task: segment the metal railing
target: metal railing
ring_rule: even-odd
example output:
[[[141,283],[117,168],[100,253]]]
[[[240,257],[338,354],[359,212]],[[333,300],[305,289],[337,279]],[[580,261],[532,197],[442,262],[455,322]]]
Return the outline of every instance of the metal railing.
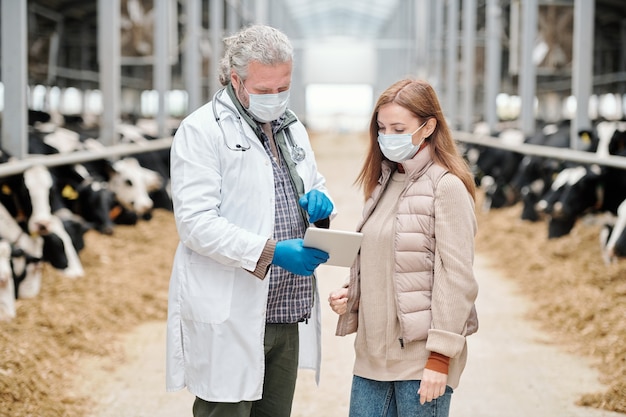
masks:
[[[586,164],[595,164],[623,169],[626,169],[626,157],[613,155],[599,156],[595,153],[575,150],[566,148],[559,148],[547,146],[522,143],[518,144],[506,143],[495,137],[481,136],[470,133],[455,130],[452,134],[455,140],[466,143],[502,149],[511,151],[527,155],[532,155],[576,162]]]
[[[121,144],[109,146],[96,150],[84,150],[60,154],[44,155],[32,155],[20,160],[12,161],[0,164],[0,177],[4,177],[12,175],[18,174],[35,165],[43,165],[49,167],[78,163],[141,153],[165,149],[171,146],[173,137],[165,137],[136,144]]]

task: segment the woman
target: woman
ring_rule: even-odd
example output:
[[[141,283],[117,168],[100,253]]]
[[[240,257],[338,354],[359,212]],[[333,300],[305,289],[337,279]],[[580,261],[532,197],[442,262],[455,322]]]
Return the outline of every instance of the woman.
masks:
[[[474,239],[477,227],[474,210],[475,186],[469,168],[457,150],[433,88],[426,82],[406,79],[392,84],[378,99],[370,123],[370,148],[356,183],[363,188],[365,197],[364,216],[357,229],[364,234],[360,254],[351,269],[349,284],[329,295],[330,306],[339,316],[337,334],[341,336],[356,332],[354,373],[350,404],[350,417],[399,416],[448,416],[451,394],[458,384],[467,356],[466,337],[477,330],[478,324],[474,303],[479,289],[473,273]]]

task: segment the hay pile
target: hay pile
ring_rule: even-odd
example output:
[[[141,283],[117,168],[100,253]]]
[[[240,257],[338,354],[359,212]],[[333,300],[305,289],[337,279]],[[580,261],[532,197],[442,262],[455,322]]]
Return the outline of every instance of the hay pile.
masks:
[[[119,226],[112,237],[90,232],[86,235],[87,245],[81,256],[87,275],[82,279],[68,280],[50,268],[45,269],[41,294],[36,299],[18,301],[18,316],[14,321],[0,324],[0,416],[23,417],[35,415],[72,417],[84,417],[90,400],[80,395],[73,384],[80,359],[93,355],[111,358],[111,364],[121,363],[119,336],[141,322],[165,319],[170,268],[177,240],[172,214],[158,210],[151,221],[132,226]],[[519,221],[520,206],[479,214],[478,251],[494,260],[510,279],[514,279],[535,307],[528,313],[537,320],[567,349],[594,360],[610,388],[605,392],[591,392],[580,399],[580,404],[626,413],[626,260],[607,268],[601,261],[597,239],[599,227],[580,222],[569,236],[556,240],[547,241],[545,224]]]
[[[507,278],[513,279],[534,306],[528,313],[531,318],[538,321],[544,329],[553,334],[557,343],[569,351],[581,356],[589,357],[600,370],[602,381],[611,387],[605,392],[589,393],[580,398],[577,404],[626,413],[626,259],[608,267],[602,261],[598,237],[601,226],[590,219],[581,219],[570,234],[558,239],[547,240],[547,225],[543,222],[532,223],[520,220],[521,205],[485,213],[479,213],[479,234],[477,238],[477,251],[488,256]]]
[[[78,396],[73,385],[79,360],[84,357],[94,355],[120,358],[119,335],[142,322],[152,320],[165,320],[167,307],[167,290],[172,258],[178,240],[171,212],[156,211],[152,220],[132,226],[117,226],[113,236],[105,236],[91,230],[85,235],[86,246],[80,255],[85,271],[85,277],[75,280],[67,279],[48,266],[43,272],[42,290],[38,297],[30,300],[17,300],[17,319],[0,325],[0,416],[20,417],[35,416],[83,417],[89,405],[89,399]]]

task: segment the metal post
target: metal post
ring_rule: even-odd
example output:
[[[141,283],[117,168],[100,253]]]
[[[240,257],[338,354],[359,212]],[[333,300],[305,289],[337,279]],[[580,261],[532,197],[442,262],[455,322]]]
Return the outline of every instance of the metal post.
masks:
[[[457,119],[457,72],[458,64],[457,60],[458,56],[458,38],[459,16],[459,4],[458,0],[448,0],[447,19],[447,56],[446,61],[447,69],[446,92],[446,109],[450,126],[455,130]]]
[[[238,30],[240,26],[240,17],[238,13],[239,2],[231,0],[226,0],[226,6],[227,34],[233,34]]]
[[[476,0],[463,0],[463,56],[464,76],[463,83],[464,89],[463,112],[463,130],[468,132],[472,130],[473,122],[475,72],[475,63],[476,17]]]
[[[28,153],[27,140],[28,135],[27,124],[27,112],[28,108],[27,93],[27,76],[28,72],[27,65],[27,0],[2,0],[1,5],[1,71],[4,90],[4,102],[1,144],[4,151],[21,160]]]
[[[209,94],[211,95],[221,87],[219,80],[219,63],[223,54],[223,39],[222,41],[224,25],[223,17],[224,7],[224,0],[210,0],[210,19],[211,49],[209,76],[209,85],[210,89]]]
[[[431,30],[430,25],[430,21],[429,10],[430,12],[429,2],[425,0],[417,0],[414,7],[414,21],[416,22],[415,29],[415,50],[417,58],[417,64],[416,73],[419,78],[426,79],[428,75],[429,61],[429,44],[430,46],[429,35]]]
[[[535,39],[538,27],[538,9],[537,0],[525,0],[522,4],[522,46],[521,67],[519,75],[519,93],[521,100],[520,128],[525,136],[533,135],[535,130],[535,116],[534,112],[536,85],[536,69],[533,60],[533,52]]]
[[[444,76],[443,71],[444,31],[444,10],[445,2],[438,0],[431,0],[431,8],[433,9],[434,17],[433,39],[432,46],[433,49],[432,70],[431,76],[433,81],[433,86],[439,95],[442,90]]]
[[[255,6],[255,23],[264,24],[268,24],[268,0],[257,0],[254,2]]]
[[[121,76],[120,65],[120,0],[98,0],[98,52],[100,87],[102,94],[102,116],[100,132],[100,142],[106,146],[114,145],[118,142],[117,125],[119,116],[120,96],[120,80]]]
[[[498,0],[487,0],[486,7],[486,54],[485,79],[485,101],[484,105],[485,119],[489,127],[491,132],[495,132],[498,121],[496,102],[501,85],[501,64],[502,42],[502,10]]]
[[[184,84],[188,94],[187,113],[190,113],[202,105],[202,77],[201,73],[202,63],[200,57],[200,31],[202,24],[202,7],[201,0],[186,0],[186,40],[184,52],[184,74],[185,80]]]
[[[578,141],[578,131],[582,128],[591,128],[589,116],[589,100],[592,90],[593,62],[593,51],[594,41],[593,36],[588,35],[594,33],[595,2],[584,0],[576,0],[574,4],[574,22],[572,72],[572,91],[576,99],[576,115],[571,125],[570,140],[570,148],[576,149]]]
[[[166,136],[166,120],[168,117],[168,107],[167,98],[170,87],[171,77],[169,59],[169,32],[171,29],[169,23],[170,18],[171,0],[155,0],[154,7],[155,16],[154,35],[154,48],[153,77],[154,87],[158,94],[158,107],[157,116],[158,136],[162,137]]]

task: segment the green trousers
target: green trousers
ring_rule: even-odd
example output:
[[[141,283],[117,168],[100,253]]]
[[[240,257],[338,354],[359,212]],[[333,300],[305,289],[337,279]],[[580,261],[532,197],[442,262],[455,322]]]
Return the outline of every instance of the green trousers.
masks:
[[[264,377],[262,399],[255,401],[244,401],[236,403],[209,402],[196,397],[193,406],[193,417],[290,417],[296,381],[298,366],[299,336],[297,324],[266,324],[264,344],[265,348],[265,379]]]

